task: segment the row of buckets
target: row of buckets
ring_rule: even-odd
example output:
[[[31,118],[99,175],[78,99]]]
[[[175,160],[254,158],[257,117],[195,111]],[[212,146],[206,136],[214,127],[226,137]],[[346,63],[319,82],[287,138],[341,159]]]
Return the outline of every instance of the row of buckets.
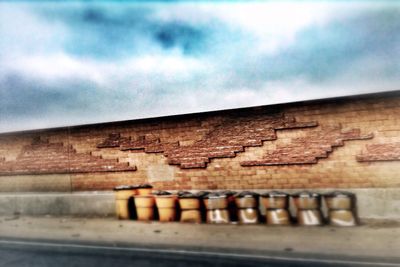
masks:
[[[142,221],[152,221],[171,222],[175,221],[195,223],[226,224],[230,223],[251,224],[265,223],[269,225],[293,225],[318,226],[326,224],[338,226],[352,226],[357,225],[357,219],[355,215],[355,195],[349,192],[334,191],[322,195],[314,192],[303,191],[292,194],[276,191],[266,192],[262,194],[248,191],[238,192],[229,191],[211,192],[202,191],[198,192],[180,191],[175,194],[165,191],[153,191],[153,187],[149,184],[122,186],[114,188],[116,199],[116,213],[119,219],[130,219]],[[328,211],[327,216],[323,216],[321,209],[321,199],[324,199]],[[289,209],[290,197],[296,211],[296,216],[291,216]],[[260,213],[260,207],[265,207],[265,215]]]

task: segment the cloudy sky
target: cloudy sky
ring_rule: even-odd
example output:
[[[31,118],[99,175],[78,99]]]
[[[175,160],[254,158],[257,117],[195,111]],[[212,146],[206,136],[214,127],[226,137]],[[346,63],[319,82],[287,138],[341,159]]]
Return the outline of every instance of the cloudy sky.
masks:
[[[302,100],[400,89],[400,3],[377,1],[340,1],[284,2],[272,1],[222,2],[156,1],[97,1],[43,2],[1,1],[0,6],[0,132],[139,118],[278,103]]]

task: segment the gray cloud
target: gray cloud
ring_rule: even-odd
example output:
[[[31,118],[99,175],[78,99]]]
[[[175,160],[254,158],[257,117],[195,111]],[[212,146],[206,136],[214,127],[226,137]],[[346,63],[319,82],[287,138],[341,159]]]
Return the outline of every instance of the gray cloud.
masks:
[[[172,21],[170,22],[164,22],[157,19],[154,15],[157,8],[146,5],[144,6],[127,4],[123,6],[117,3],[105,4],[106,3],[92,4],[84,4],[66,5],[61,9],[57,3],[50,6],[42,6],[34,11],[44,19],[50,23],[61,23],[69,26],[70,32],[69,38],[64,45],[65,50],[73,55],[82,56],[89,56],[98,59],[110,59],[114,60],[123,57],[146,53],[158,53],[163,49],[167,50],[176,48],[181,50],[184,54],[196,54],[206,43],[207,33],[213,30],[209,28],[205,29],[197,26]]]

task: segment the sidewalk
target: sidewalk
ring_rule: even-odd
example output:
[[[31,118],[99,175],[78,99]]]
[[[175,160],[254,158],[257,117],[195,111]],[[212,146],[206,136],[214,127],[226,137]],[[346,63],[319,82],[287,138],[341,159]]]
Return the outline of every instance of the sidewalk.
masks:
[[[348,257],[357,258],[380,258],[386,261],[396,262],[400,263],[400,222],[372,222],[357,227],[343,228],[326,226],[322,227],[272,227],[264,225],[219,225],[168,223],[147,223],[132,221],[121,221],[111,218],[98,218],[42,217],[1,216],[0,221],[0,239],[24,239],[71,242],[87,242],[99,244],[166,248],[192,248],[198,250],[238,251],[255,254],[261,254],[272,253],[290,255],[314,255],[339,259]]]

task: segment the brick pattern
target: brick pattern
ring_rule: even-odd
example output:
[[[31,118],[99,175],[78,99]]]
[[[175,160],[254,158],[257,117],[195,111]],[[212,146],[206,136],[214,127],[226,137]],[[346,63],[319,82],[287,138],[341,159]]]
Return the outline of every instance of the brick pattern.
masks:
[[[75,149],[71,146],[66,146],[62,143],[51,143],[46,140],[44,141],[39,138],[34,138],[31,144],[23,148],[21,152],[14,161],[8,161],[0,160],[0,175],[45,174],[83,173],[102,172],[132,171],[136,170],[136,166],[130,166],[126,163],[121,163],[116,159],[104,159],[100,156],[94,156],[89,153],[77,153]]]
[[[296,122],[295,117],[286,117],[282,115],[273,116],[265,115],[254,118],[245,117],[239,118],[229,118],[209,133],[201,140],[197,141],[193,144],[188,146],[180,146],[166,151],[165,155],[168,157],[168,164],[179,165],[182,169],[195,168],[205,168],[211,159],[220,158],[232,158],[236,156],[236,153],[244,152],[246,147],[255,147],[262,146],[264,141],[271,141],[277,139],[276,130],[290,129],[312,127],[317,126],[317,122]]]
[[[150,136],[139,136],[137,140],[132,140],[130,139],[126,141],[121,142],[121,151],[137,151],[141,152],[142,151],[148,153],[161,153],[171,148],[179,146],[179,142],[161,142],[159,138],[154,137]]]
[[[386,161],[400,161],[400,142],[395,142],[393,143],[386,143],[376,144],[366,145],[366,151],[365,151],[360,154],[356,156],[357,161],[362,162]]]
[[[180,145],[180,142],[161,142],[159,138],[155,137],[141,136],[135,141],[130,137],[123,137],[118,133],[113,133],[104,141],[97,145],[98,148],[112,148],[119,147],[123,151],[142,151],[148,153],[163,153],[168,159],[168,164],[177,165],[182,169],[199,168],[206,168],[211,159],[220,158],[232,158],[236,156],[236,153],[243,152],[246,147],[253,147],[262,146],[264,141],[271,141],[277,139],[276,130],[293,129],[299,128],[314,127],[318,125],[316,121],[306,122],[297,122],[294,117],[281,114],[276,114],[272,115],[261,115],[254,117],[245,116],[227,119],[206,133],[202,139],[187,145]]]
[[[399,175],[400,161],[361,162],[356,160],[357,155],[367,154],[366,144],[392,144],[400,142],[400,91],[396,94],[385,94],[365,97],[331,101],[299,103],[226,111],[154,119],[92,125],[85,126],[8,134],[0,134],[0,161],[0,169],[4,170],[4,164],[15,163],[24,149],[31,146],[32,138],[39,135],[50,144],[62,143],[66,149],[71,145],[76,153],[109,159],[115,164],[117,158],[124,168],[129,164],[137,167],[137,171],[117,171],[70,173],[66,175],[49,175],[43,172],[33,175],[11,176],[12,174],[0,176],[0,191],[12,191],[18,188],[22,190],[27,187],[19,186],[17,181],[35,184],[35,188],[49,188],[50,179],[54,179],[54,186],[63,179],[67,191],[92,190],[109,190],[118,185],[151,182],[157,190],[195,190],[228,189],[238,190],[269,189],[304,189],[317,190],[321,188],[389,188],[400,187]],[[241,136],[247,132],[248,124],[254,130],[271,124],[258,122],[251,126],[251,121],[258,121],[268,117],[279,121],[280,114],[285,114],[286,121],[294,117],[298,121],[311,122],[318,121],[319,126],[291,129],[287,122],[283,129],[273,127],[276,135],[276,140],[264,141],[262,146],[243,147],[244,152],[236,153],[235,157],[210,158],[206,168],[181,168],[167,164],[170,158],[169,151],[185,152],[189,153],[191,148],[199,148],[198,144],[219,140],[224,145],[231,140],[240,140]],[[344,146],[338,147],[332,146],[333,152],[327,152],[328,158],[321,158],[317,164],[293,164],[244,167],[239,164],[244,161],[263,159],[264,155],[283,147],[292,146],[297,138],[302,138],[307,145],[301,144],[302,148],[287,150],[288,156],[293,151],[299,154],[309,152],[318,159],[321,152],[316,145],[318,153],[312,150],[311,133],[321,133],[312,137],[317,140],[326,139],[321,132],[326,132],[328,125],[343,125],[340,130],[342,139],[366,137],[368,133],[374,133],[373,139],[358,141],[344,141]],[[110,137],[107,144],[103,139],[111,133],[121,133]],[[319,143],[323,146],[337,143],[333,141]],[[237,121],[241,131],[231,127]],[[272,137],[267,130],[262,136]],[[229,138],[223,139],[224,134],[230,134]],[[84,168],[85,162],[82,160],[80,168]],[[397,148],[388,147],[391,152]],[[171,143],[172,148],[165,147]],[[358,137],[358,129],[362,130]]]
[[[129,138],[125,138],[121,137],[120,133],[110,133],[107,139],[97,145],[97,148],[110,148],[119,147],[121,144],[122,143],[126,141],[129,141]]]
[[[111,133],[104,141],[97,145],[97,148],[112,148],[119,147],[121,151],[143,152],[150,153],[162,153],[168,150],[179,146],[179,142],[161,142],[160,138],[150,137],[143,135],[139,136],[136,140],[132,140],[132,137],[122,137],[120,133]]]
[[[332,152],[334,147],[339,147],[344,145],[344,141],[372,139],[373,135],[372,133],[363,135],[359,129],[342,130],[341,124],[336,126],[330,126],[323,128],[320,130],[311,132],[304,137],[295,138],[288,144],[278,146],[274,151],[268,151],[261,160],[244,161],[240,162],[241,166],[260,166],[281,165],[304,164],[314,164],[318,163],[318,159],[325,158]]]

